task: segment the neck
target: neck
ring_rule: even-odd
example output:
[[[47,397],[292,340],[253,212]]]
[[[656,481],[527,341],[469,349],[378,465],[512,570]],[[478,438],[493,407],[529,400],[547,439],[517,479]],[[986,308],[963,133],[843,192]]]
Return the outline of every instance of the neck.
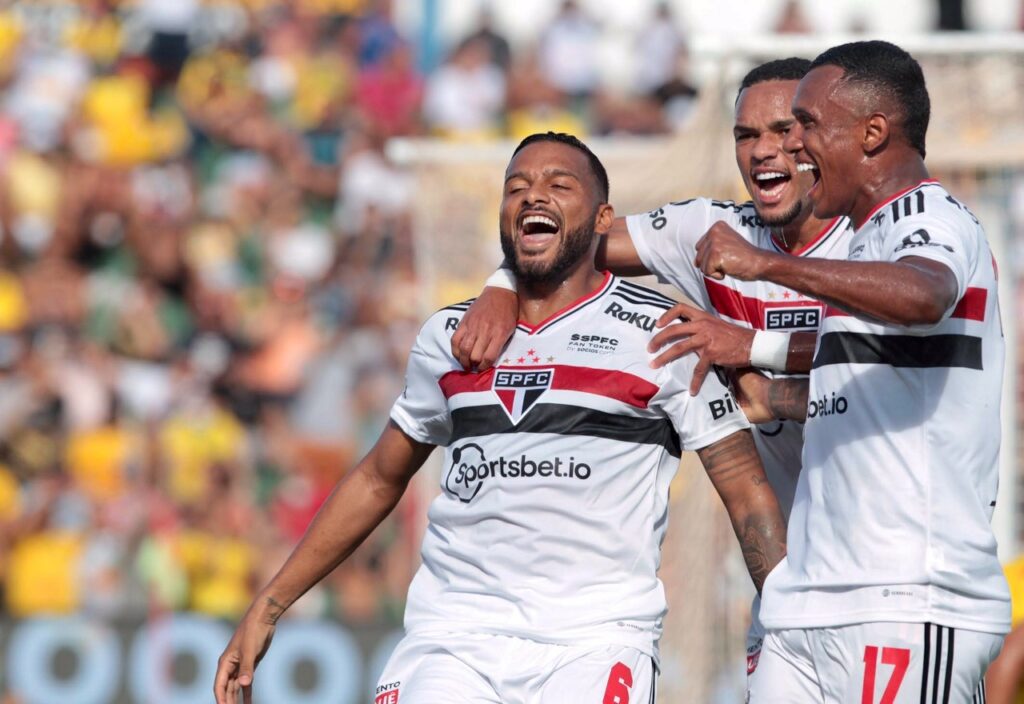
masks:
[[[860,228],[873,209],[893,196],[916,185],[929,178],[928,172],[923,160],[915,151],[911,156],[904,153],[901,157],[878,163],[861,185],[849,214],[856,228]]]
[[[518,290],[520,319],[531,325],[537,324],[596,289],[604,279],[604,274],[596,270],[593,265],[593,257],[583,258],[572,268],[556,281],[540,282],[519,281]]]
[[[805,207],[799,216],[793,221],[782,227],[772,228],[772,232],[783,245],[785,251],[790,252],[799,251],[817,238],[831,221],[831,219],[823,220],[816,218],[811,211],[811,207]]]

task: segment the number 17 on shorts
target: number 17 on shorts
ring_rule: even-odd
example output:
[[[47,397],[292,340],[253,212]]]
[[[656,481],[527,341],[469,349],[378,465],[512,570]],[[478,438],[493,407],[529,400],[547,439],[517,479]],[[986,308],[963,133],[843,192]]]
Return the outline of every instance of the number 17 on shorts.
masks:
[[[922,704],[972,704],[984,702],[983,674],[1000,649],[1004,636],[926,623],[869,623],[840,627],[769,631],[766,635],[758,667],[750,682],[750,704]]]

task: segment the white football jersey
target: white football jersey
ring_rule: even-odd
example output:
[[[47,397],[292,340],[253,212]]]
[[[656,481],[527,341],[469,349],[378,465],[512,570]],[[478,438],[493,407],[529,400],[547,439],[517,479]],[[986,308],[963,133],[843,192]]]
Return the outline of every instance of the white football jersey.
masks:
[[[697,242],[715,222],[724,221],[751,244],[762,249],[787,253],[757,214],[752,201],[742,204],[698,198],[668,204],[651,212],[627,216],[626,221],[630,235],[641,261],[660,281],[673,285],[699,306],[729,322],[752,329],[792,332],[817,331],[823,316],[824,304],[792,290],[766,281],[741,281],[728,276],[719,281],[705,277],[695,263]],[[770,484],[775,492],[784,516],[788,518],[801,465],[803,425],[792,421],[774,421],[757,426],[754,436]],[[829,223],[815,239],[791,255],[846,259],[851,232],[847,218],[837,218]],[[786,375],[768,372],[774,377]]]
[[[391,418],[416,441],[446,446],[439,496],[430,505],[420,567],[410,587],[405,620],[408,632],[465,631],[504,634],[557,643],[597,642],[635,647],[655,657],[667,602],[657,573],[667,517],[668,487],[678,468],[681,451],[702,448],[749,426],[727,390],[713,374],[696,398],[687,392],[696,358],[689,356],[661,369],[652,369],[646,348],[659,315],[674,303],[660,293],[608,275],[598,289],[533,328],[520,322],[497,367],[484,373],[465,373],[450,352],[450,338],[469,303],[438,311],[423,327],[410,356],[406,389],[392,409]]]
[[[936,182],[929,180],[880,204],[850,242],[850,261],[896,261],[905,257],[923,257],[943,263],[956,275],[958,298],[936,326],[902,326],[866,321],[832,309],[826,310],[811,374],[802,471],[788,528],[788,555],[769,576],[764,587],[761,618],[767,628],[826,627],[873,621],[931,622],[950,627],[1004,634],[1009,628],[1010,608],[1007,584],[999,564],[990,521],[996,502],[1004,342],[999,317],[995,263],[978,220]]]

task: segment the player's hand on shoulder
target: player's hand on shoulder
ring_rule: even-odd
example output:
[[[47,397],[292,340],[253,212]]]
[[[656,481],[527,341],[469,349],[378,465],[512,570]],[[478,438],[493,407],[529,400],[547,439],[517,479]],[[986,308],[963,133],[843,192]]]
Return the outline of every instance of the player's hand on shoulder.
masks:
[[[749,364],[751,343],[755,331],[727,323],[700,309],[685,303],[678,303],[662,315],[657,322],[657,326],[662,329],[652,338],[648,348],[650,352],[656,352],[666,347],[652,362],[653,368],[661,367],[692,352],[698,354],[699,360],[694,369],[690,390],[691,396],[698,393],[711,366],[740,367]]]
[[[488,286],[481,293],[464,315],[451,339],[451,352],[466,371],[483,371],[493,366],[515,329],[518,315],[518,298],[515,292],[498,287]]]
[[[721,220],[714,223],[697,243],[696,250],[695,265],[708,277],[719,280],[727,276],[742,280],[752,280],[758,278],[762,270],[764,260],[772,255],[764,250],[752,245],[742,237],[730,226]]]

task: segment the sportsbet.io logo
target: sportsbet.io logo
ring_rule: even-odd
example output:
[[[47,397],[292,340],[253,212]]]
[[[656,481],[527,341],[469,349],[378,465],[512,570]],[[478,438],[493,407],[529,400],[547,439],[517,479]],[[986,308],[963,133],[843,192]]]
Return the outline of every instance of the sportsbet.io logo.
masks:
[[[444,481],[444,488],[464,503],[469,503],[475,498],[486,480],[549,478],[556,478],[586,481],[591,476],[592,468],[585,463],[576,461],[574,457],[546,459],[535,459],[523,454],[510,460],[503,457],[489,460],[481,446],[475,443],[468,443],[451,450],[451,462]]]

